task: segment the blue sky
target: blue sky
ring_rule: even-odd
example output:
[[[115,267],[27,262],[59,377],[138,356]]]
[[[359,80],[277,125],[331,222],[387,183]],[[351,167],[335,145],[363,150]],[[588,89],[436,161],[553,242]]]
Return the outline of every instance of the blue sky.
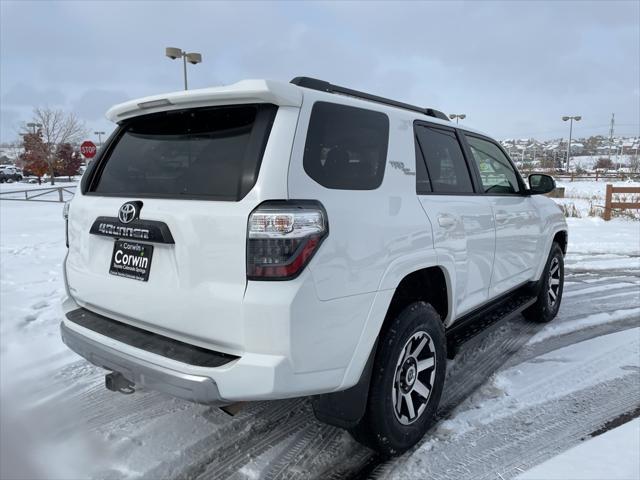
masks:
[[[135,97],[182,89],[182,65],[163,56],[166,45],[203,53],[204,63],[189,67],[190,88],[228,84],[244,78],[268,78],[288,81],[298,75],[313,76],[354,88],[446,111],[467,113],[466,123],[500,138],[519,137],[553,138],[569,134],[561,115],[581,114],[584,120],[575,126],[575,136],[606,134],[611,113],[616,112],[617,134],[638,135],[640,131],[640,1],[547,2],[543,1],[406,2],[273,3],[267,2],[104,2],[0,1],[0,141],[15,140],[21,122],[28,121],[33,106],[48,106],[75,111],[91,131],[113,129],[103,114],[112,104]]]

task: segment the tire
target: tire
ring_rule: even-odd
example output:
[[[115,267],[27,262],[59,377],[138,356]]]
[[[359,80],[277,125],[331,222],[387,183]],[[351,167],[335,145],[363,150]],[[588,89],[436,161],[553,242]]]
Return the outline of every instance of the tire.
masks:
[[[444,328],[441,318],[432,306],[423,302],[416,302],[405,308],[381,333],[376,354],[365,415],[350,432],[355,439],[385,456],[392,456],[400,454],[416,444],[433,424],[442,392],[446,370],[446,344]]]
[[[553,242],[550,253],[539,283],[537,301],[530,307],[523,311],[524,317],[528,320],[540,323],[548,323],[556,317],[561,303],[564,283],[564,258],[562,250],[558,243]]]

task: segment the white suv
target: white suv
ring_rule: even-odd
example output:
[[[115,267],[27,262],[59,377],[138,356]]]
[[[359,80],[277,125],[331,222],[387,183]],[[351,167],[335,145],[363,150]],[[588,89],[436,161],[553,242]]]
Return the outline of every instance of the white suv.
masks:
[[[532,175],[527,186],[500,145],[482,133],[450,123],[442,112],[405,104],[301,76],[288,83],[252,79],[223,87],[180,92],[140,99],[115,106],[106,115],[119,126],[86,172],[78,192],[66,209],[68,251],[64,266],[67,295],[61,327],[64,343],[90,361],[111,371],[106,378],[110,390],[131,391],[138,384],[197,402],[223,406],[242,401],[313,395],[314,412],[320,420],[349,429],[355,438],[385,454],[398,454],[416,443],[433,422],[444,381],[447,356],[451,358],[460,344],[489,324],[522,312],[534,321],[549,322],[558,312],[563,288],[563,257],[567,244],[567,226],[557,205],[542,195],[555,187],[551,176]]]
[[[12,165],[0,165],[0,183],[8,182],[21,181],[23,177],[22,170]]]

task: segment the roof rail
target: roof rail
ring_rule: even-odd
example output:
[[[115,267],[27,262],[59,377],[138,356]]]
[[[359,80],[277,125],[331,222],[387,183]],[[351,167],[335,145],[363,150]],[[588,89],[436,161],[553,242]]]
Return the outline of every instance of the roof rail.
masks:
[[[325,81],[308,77],[296,77],[289,83],[302,87],[330,93],[336,93],[354,97],[417,112],[421,113],[425,115],[444,120],[449,121],[449,118],[443,112],[430,108],[425,108],[370,94],[348,88],[335,85]]]

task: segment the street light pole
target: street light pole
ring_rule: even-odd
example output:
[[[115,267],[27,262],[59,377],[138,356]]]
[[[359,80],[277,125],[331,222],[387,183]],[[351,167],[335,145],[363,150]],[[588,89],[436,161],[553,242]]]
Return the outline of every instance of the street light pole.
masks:
[[[35,136],[35,134],[38,128],[41,128],[43,125],[39,123],[36,123],[30,122],[26,124],[28,128],[29,127],[32,128],[32,132]]]
[[[569,139],[567,148],[566,171],[568,174],[569,170],[570,156],[571,152],[572,130],[572,125],[574,120],[576,121],[580,121],[582,117],[580,116],[563,116],[562,119],[564,121],[570,121],[570,128]]]
[[[466,118],[466,114],[451,114],[450,113],[449,118],[453,120],[454,119],[456,120],[456,124],[460,123],[459,122],[459,120],[464,120],[462,119]]]
[[[99,143],[98,147],[99,146],[103,145],[102,144],[101,136],[105,134],[105,132],[103,131],[95,131],[94,134],[98,135]]]
[[[165,51],[166,56],[173,60],[180,58],[184,59],[183,60],[183,66],[184,88],[186,90],[188,89],[187,72],[187,62],[195,65],[202,62],[202,56],[200,53],[192,52],[188,53],[178,48],[171,47],[167,47]]]
[[[183,60],[183,67],[184,85],[184,89],[187,90],[188,90],[187,71],[186,59],[186,55],[183,54],[182,58]]]

